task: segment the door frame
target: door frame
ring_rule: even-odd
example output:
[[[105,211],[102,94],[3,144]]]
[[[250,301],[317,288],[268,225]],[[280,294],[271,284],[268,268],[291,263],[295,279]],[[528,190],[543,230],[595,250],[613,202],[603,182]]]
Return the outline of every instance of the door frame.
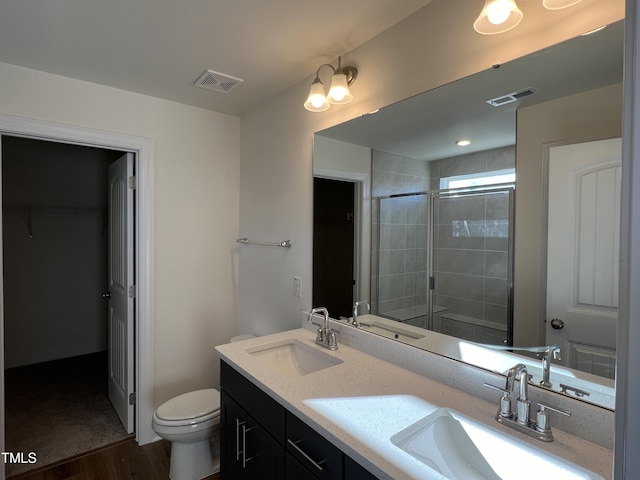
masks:
[[[313,177],[350,182],[355,184],[356,189],[355,200],[356,227],[354,233],[354,264],[356,285],[355,300],[371,300],[370,277],[371,231],[371,197],[370,174],[354,172],[319,165],[313,167]]]
[[[135,433],[137,443],[141,445],[152,442],[155,437],[151,426],[154,407],[153,401],[154,289],[154,140],[147,138],[109,132],[81,127],[0,114],[0,135],[9,135],[63,143],[133,152],[136,156],[135,164],[136,186],[135,206],[136,216],[134,227],[136,238],[135,249],[136,261],[134,266],[136,280],[135,327],[135,387],[137,400],[135,407]],[[4,321],[3,294],[2,249],[0,248],[0,426],[4,424]],[[4,451],[5,444],[4,429],[0,429],[0,451]],[[4,479],[4,467],[0,471],[0,480]],[[0,235],[0,246],[3,242]]]

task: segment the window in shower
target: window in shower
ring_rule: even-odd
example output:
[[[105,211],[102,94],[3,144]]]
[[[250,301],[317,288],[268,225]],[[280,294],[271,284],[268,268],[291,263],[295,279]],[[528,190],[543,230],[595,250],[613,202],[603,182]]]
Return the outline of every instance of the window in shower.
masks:
[[[466,174],[454,176],[444,177],[440,179],[440,189],[444,190],[449,189],[458,189],[476,187],[480,187],[501,184],[515,184],[515,168],[494,171]]]

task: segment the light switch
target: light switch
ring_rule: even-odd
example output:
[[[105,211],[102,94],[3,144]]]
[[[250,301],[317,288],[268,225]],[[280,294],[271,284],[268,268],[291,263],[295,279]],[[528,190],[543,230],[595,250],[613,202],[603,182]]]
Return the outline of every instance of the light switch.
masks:
[[[302,283],[301,277],[297,276],[294,276],[293,281],[293,295],[298,298],[301,297],[301,281]]]

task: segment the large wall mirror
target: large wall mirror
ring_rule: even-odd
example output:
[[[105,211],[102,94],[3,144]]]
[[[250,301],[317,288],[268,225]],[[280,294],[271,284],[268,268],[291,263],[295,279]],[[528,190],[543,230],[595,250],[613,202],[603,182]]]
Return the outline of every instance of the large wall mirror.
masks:
[[[329,307],[332,318],[350,321],[355,301],[368,300],[359,311],[364,329],[501,373],[522,358],[539,366],[532,381],[557,391],[613,410],[617,305],[617,264],[622,106],[623,22],[490,69],[314,134],[314,255],[313,304]],[[457,145],[458,140],[469,140],[469,145]],[[552,366],[545,372],[545,360]]]

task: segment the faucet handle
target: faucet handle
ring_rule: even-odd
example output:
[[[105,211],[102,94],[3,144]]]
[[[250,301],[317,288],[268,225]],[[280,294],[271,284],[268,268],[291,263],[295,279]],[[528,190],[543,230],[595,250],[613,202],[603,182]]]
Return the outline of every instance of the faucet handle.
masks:
[[[318,327],[316,331],[316,342],[322,342],[324,338],[324,331],[322,325],[322,324],[312,321],[311,323],[316,326]]]
[[[562,360],[561,353],[561,347],[557,345],[549,345],[551,346],[547,347],[547,352],[549,352],[550,351],[553,357],[553,359],[558,360]]]
[[[541,433],[545,433],[550,434],[551,430],[549,423],[549,415],[545,409],[547,409],[566,416],[572,416],[570,411],[551,406],[547,404],[542,402],[537,402],[540,408],[536,415],[536,430]]]
[[[503,395],[500,400],[500,405],[499,416],[503,418],[512,418],[511,405],[510,391],[506,389],[490,384],[484,382],[483,386],[503,393]]]
[[[328,343],[330,350],[334,350],[338,348],[338,346],[336,338],[336,333],[340,333],[339,331],[335,331],[330,329],[328,333]]]

